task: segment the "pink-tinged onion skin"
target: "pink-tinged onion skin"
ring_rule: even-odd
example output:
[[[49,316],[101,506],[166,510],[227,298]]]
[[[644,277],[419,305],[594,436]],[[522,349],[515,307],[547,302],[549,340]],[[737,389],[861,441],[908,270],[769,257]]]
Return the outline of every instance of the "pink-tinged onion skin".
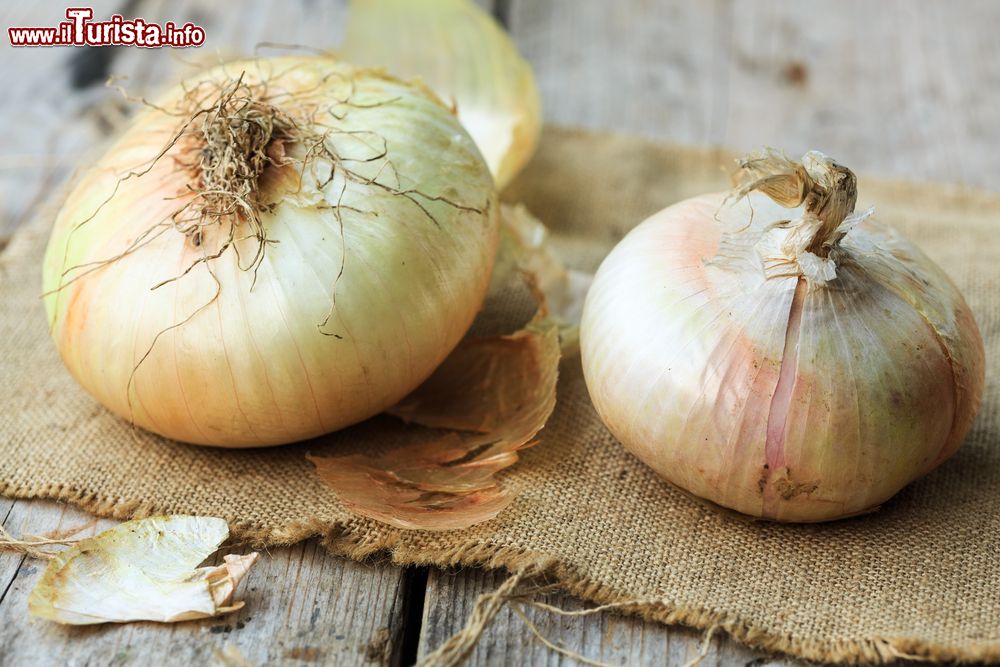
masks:
[[[984,383],[982,340],[967,304],[945,274],[897,231],[866,219],[841,240],[836,279],[822,285],[811,285],[797,275],[763,279],[726,260],[705,263],[718,252],[722,229],[717,217],[726,195],[714,194],[686,200],[657,213],[629,233],[602,263],[586,300],[581,328],[581,352],[588,389],[599,416],[626,448],[671,483],[696,496],[748,515],[787,522],[816,522],[846,517],[872,510],[954,453],[970,428],[979,405]],[[795,213],[754,192],[751,196],[755,216],[775,220],[795,218]]]
[[[214,276],[201,264],[182,278],[152,290],[154,285],[183,273],[204,251],[172,228],[147,245],[73,281],[60,277],[65,270],[123,254],[145,231],[178,208],[193,177],[175,165],[171,151],[142,176],[115,182],[128,170],[147,165],[176,131],[179,119],[151,109],[143,112],[122,138],[75,184],[58,217],[44,263],[45,300],[55,342],[67,368],[85,389],[116,414],[150,431],[184,442],[227,447],[256,447],[294,442],[334,431],[372,416],[401,400],[426,379],[463,337],[484,299],[498,242],[499,223],[492,178],[478,150],[449,109],[424,88],[321,58],[294,57],[230,63],[188,81],[220,80],[268,81],[270,92],[288,91],[282,105],[301,98],[342,117],[316,116],[319,129],[338,127],[326,140],[361,175],[461,204],[464,208],[420,195],[420,201],[433,218],[400,195],[361,183],[332,180],[321,192],[314,186],[329,170],[324,168],[301,188],[295,167],[264,171],[260,191],[275,206],[260,213],[269,241],[257,272],[245,269],[257,248],[256,239],[237,241],[242,259],[230,251],[210,263]],[[380,150],[383,138],[394,169],[366,159]],[[182,93],[178,87],[157,102],[161,107],[176,103]],[[301,155],[302,148],[287,144],[283,150]],[[221,228],[207,229],[205,246]],[[342,228],[333,208],[341,203]],[[337,105],[349,95],[352,105]]]

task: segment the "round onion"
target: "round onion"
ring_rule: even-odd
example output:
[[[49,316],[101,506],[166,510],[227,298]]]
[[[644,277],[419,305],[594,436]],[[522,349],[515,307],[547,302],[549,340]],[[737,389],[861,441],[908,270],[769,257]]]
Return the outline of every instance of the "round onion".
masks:
[[[163,436],[192,443],[234,447],[288,443],[336,430],[374,415],[399,401],[431,374],[464,335],[485,297],[498,239],[498,217],[492,178],[479,152],[452,112],[424,87],[320,57],[289,57],[230,63],[185,81],[141,114],[127,132],[78,182],[60,210],[45,259],[44,286],[53,337],[67,367],[84,388],[113,412]]]
[[[902,234],[853,211],[856,195],[854,174],[819,153],[808,153],[801,165],[767,152],[743,162],[744,185],[731,196],[713,194],[686,200],[659,212],[631,231],[603,262],[586,300],[581,331],[581,349],[587,385],[601,419],[627,448],[667,480],[691,494],[745,514],[783,521],[819,521],[854,515],[872,509],[952,455],[963,440],[979,406],[984,381],[982,340],[967,304],[943,272]]]

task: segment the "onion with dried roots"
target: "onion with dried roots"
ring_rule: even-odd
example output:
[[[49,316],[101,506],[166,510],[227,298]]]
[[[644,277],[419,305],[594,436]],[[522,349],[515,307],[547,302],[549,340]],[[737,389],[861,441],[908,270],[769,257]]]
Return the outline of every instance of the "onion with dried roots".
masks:
[[[420,385],[459,343],[484,300],[498,242],[498,214],[492,177],[478,149],[448,107],[424,87],[320,57],[286,57],[230,63],[193,77],[142,112],[122,138],[77,183],[59,213],[44,263],[45,300],[53,337],[68,369],[90,393],[114,412],[144,428],[180,441],[219,446],[263,446],[297,441],[339,429],[387,409]]]
[[[855,210],[855,175],[819,152],[810,152],[798,164],[770,151],[742,160],[739,187],[730,195],[708,195],[683,201],[656,214],[630,232],[603,262],[587,297],[580,336],[586,381],[596,409],[613,434],[633,453],[670,482],[693,495],[745,514],[781,521],[814,522],[869,512],[952,455],[961,444],[978,410],[984,383],[983,342],[967,304],[943,271],[900,233]]]

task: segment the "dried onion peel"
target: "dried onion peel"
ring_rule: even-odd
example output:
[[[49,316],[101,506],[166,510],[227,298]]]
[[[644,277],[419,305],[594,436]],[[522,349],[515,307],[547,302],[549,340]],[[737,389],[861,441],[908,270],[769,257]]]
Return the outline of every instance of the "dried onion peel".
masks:
[[[33,616],[71,625],[141,621],[175,622],[223,615],[242,608],[243,602],[232,602],[236,587],[258,557],[256,553],[241,556],[225,555],[223,565],[195,569],[222,544],[229,534],[227,523],[219,518],[174,515],[153,517],[126,522],[77,543],[54,556],[29,598],[29,613]]]
[[[808,153],[799,164],[767,150],[742,160],[739,187],[731,194],[696,197],[667,208],[633,229],[603,262],[587,298],[581,329],[581,350],[588,389],[601,419],[625,446],[667,480],[694,495],[749,515],[783,521],[823,521],[870,511],[953,454],[969,430],[980,403],[984,383],[983,342],[967,304],[944,272],[900,233],[854,210],[856,191],[854,173],[818,152]]]
[[[501,243],[490,289],[491,293],[499,291],[515,273],[527,281],[546,317],[558,326],[560,341],[565,356],[574,353],[578,350],[579,327],[585,298],[593,279],[593,275],[567,266],[552,250],[549,229],[522,204],[501,204]]]
[[[499,486],[494,474],[516,463],[519,450],[531,445],[554,408],[560,347],[557,326],[541,320],[510,336],[467,338],[424,385],[393,411],[412,424],[391,435],[394,446],[379,453],[334,457],[309,457],[319,476],[353,512],[399,527],[410,529],[445,530],[464,528],[493,518],[513,500],[512,494]]]
[[[543,242],[548,231],[524,209],[504,206],[503,211],[503,242],[497,265],[496,290],[517,274],[526,280],[538,304],[538,312],[524,328],[510,335],[467,337],[424,384],[389,411],[411,426],[381,427],[372,453],[344,456],[310,456],[320,479],[330,487],[352,512],[402,528],[434,530],[461,529],[493,518],[512,502],[513,494],[500,486],[495,474],[517,462],[519,450],[531,446],[554,409],[562,335],[575,339],[574,303],[581,302],[585,277],[564,267]],[[558,299],[563,308],[556,316],[548,308],[548,298]]]

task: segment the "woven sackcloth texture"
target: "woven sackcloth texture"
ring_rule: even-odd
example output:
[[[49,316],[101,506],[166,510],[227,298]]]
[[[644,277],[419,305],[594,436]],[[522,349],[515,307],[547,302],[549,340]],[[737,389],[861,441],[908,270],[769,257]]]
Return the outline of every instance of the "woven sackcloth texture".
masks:
[[[267,450],[221,451],[174,443],[132,430],[85,394],[64,370],[49,338],[40,298],[40,262],[50,222],[42,217],[13,239],[0,261],[0,486],[4,495],[66,499],[98,514],[122,517],[159,512],[217,515],[228,519],[237,535],[264,543],[285,543],[320,534],[331,550],[357,558],[383,550],[400,562],[540,568],[573,593],[595,602],[638,601],[628,609],[647,618],[704,628],[717,627],[754,646],[826,661],[883,661],[905,654],[948,660],[1000,659],[1000,242],[1000,196],[928,185],[877,182],[861,177],[859,208],[875,204],[878,218],[902,229],[948,271],[963,291],[975,313],[987,345],[987,392],[979,420],[958,454],[937,471],[909,487],[875,514],[824,525],[792,526],[741,521],[701,506],[664,483],[616,444],[592,410],[576,357],[562,363],[558,405],[538,444],[503,476],[503,484],[519,495],[498,519],[468,530],[436,533],[402,531],[351,516],[316,478],[304,454],[332,455],[372,444],[390,424],[382,417],[322,440]],[[731,156],[717,151],[673,148],[634,139],[549,128],[533,164],[506,193],[506,199],[523,202],[553,229],[556,249],[574,266],[590,270],[625,232],[657,209],[686,197],[726,187]]]

